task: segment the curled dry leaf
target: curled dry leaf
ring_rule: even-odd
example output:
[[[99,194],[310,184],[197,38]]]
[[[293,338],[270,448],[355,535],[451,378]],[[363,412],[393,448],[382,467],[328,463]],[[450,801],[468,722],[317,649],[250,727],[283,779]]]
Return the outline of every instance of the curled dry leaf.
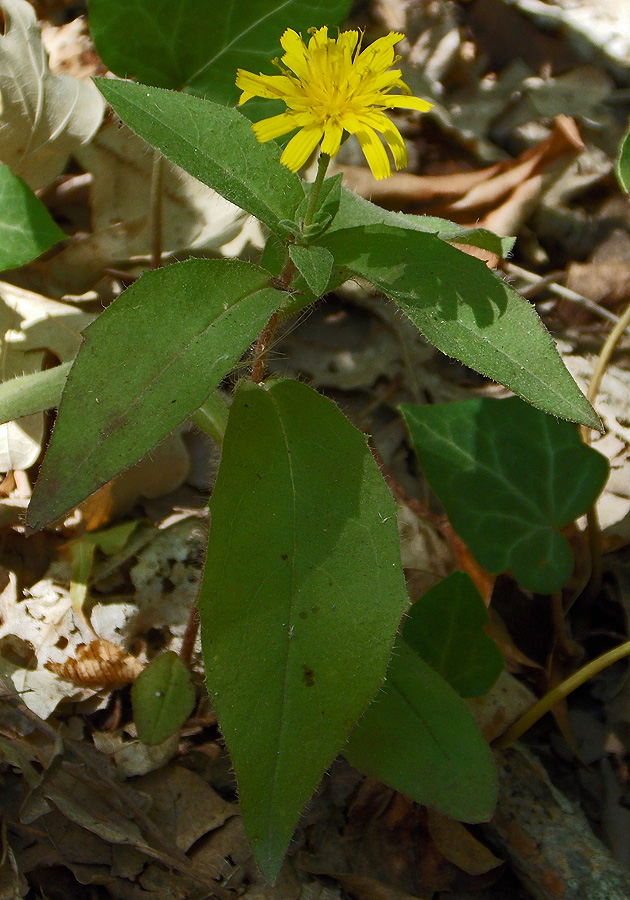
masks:
[[[367,168],[344,166],[344,185],[385,208],[444,217],[463,225],[483,227],[505,236],[516,233],[557,172],[554,164],[559,160],[569,160],[585,149],[576,125],[568,116],[557,116],[551,133],[545,140],[524,152],[517,159],[498,163],[480,170],[442,175],[421,176],[409,173],[396,173],[384,182],[377,182]],[[472,248],[463,247],[468,253]]]
[[[137,658],[125,652],[121,647],[101,638],[97,638],[88,644],[78,644],[75,658],[70,657],[62,663],[48,661],[44,666],[50,671],[82,687],[116,689],[133,682],[144,668]]]
[[[34,189],[45,187],[61,172],[70,153],[79,145],[89,140],[99,127],[104,112],[104,101],[92,82],[79,80],[67,75],[53,75],[50,70],[34,10],[28,0],[1,0],[0,9],[4,14],[6,25],[4,34],[0,36],[0,94],[2,101],[0,116],[0,160],[8,165]]]

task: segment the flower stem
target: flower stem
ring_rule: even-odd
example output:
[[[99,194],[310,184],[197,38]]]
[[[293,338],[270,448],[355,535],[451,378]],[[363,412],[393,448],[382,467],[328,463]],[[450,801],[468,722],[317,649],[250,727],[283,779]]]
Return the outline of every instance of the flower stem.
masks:
[[[326,173],[331,158],[329,155],[320,152],[316,177],[312,185],[307,209],[304,221],[304,227],[308,227],[312,224],[317,205]]]

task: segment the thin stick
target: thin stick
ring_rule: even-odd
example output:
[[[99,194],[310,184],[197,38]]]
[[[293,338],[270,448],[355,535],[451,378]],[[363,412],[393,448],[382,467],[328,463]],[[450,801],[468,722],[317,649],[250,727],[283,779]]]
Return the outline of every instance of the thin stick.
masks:
[[[596,658],[584,666],[539,700],[498,739],[492,745],[494,749],[505,749],[520,737],[542,717],[572,692],[594,676],[622,658],[630,655],[630,640]]]

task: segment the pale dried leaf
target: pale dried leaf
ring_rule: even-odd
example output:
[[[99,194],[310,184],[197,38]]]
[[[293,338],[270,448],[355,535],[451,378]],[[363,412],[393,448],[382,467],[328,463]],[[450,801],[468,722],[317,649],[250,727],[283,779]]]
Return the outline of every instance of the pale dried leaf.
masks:
[[[102,119],[105,103],[94,84],[64,75],[58,77],[50,72],[34,10],[28,0],[2,0],[0,5],[5,14],[6,30],[0,38],[0,96],[2,103],[0,118],[0,159],[7,164],[34,189],[45,187],[61,172],[71,152],[94,135]]]
[[[62,663],[49,661],[44,664],[46,669],[75,684],[84,687],[114,690],[133,682],[144,668],[137,658],[126,653],[121,647],[99,637],[88,644],[78,644],[74,659],[71,655]]]
[[[72,360],[78,351],[81,339],[81,332],[95,317],[77,308],[26,290],[6,282],[0,282],[0,380],[4,382],[16,376],[40,371],[47,349],[64,362]],[[43,433],[43,414],[37,413],[0,426],[0,472],[25,469],[32,465],[41,453]]]

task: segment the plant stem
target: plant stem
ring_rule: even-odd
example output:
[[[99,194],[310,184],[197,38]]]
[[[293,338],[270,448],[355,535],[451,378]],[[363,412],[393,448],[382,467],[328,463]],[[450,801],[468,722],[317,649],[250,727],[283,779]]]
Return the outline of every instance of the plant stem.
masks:
[[[330,162],[330,156],[321,152],[318,161],[318,167],[316,177],[312,185],[306,213],[304,219],[304,226],[307,227],[312,224],[317,205],[328,166]]]
[[[191,667],[192,657],[199,628],[200,621],[196,603],[194,603],[191,609],[183,638],[182,644],[179,655],[181,659],[190,670]]]
[[[537,722],[544,715],[572,692],[598,673],[619,660],[630,655],[630,640],[600,656],[588,663],[539,700],[496,741],[492,745],[494,749],[504,749],[509,746]]]
[[[279,319],[278,313],[274,313],[265,327],[259,334],[254,349],[254,360],[252,368],[251,380],[255,383],[261,383],[264,377],[267,354],[273,338]],[[307,227],[312,223],[330,159],[327,154],[320,153],[316,177],[312,185],[306,212],[302,226]],[[287,253],[286,261],[279,279],[279,288],[285,290],[289,289],[296,270],[295,265]]]
[[[162,249],[163,178],[164,170],[164,158],[159,151],[155,149],[154,154],[150,193],[150,217],[151,239],[151,257],[150,264],[152,270],[161,267]]]

